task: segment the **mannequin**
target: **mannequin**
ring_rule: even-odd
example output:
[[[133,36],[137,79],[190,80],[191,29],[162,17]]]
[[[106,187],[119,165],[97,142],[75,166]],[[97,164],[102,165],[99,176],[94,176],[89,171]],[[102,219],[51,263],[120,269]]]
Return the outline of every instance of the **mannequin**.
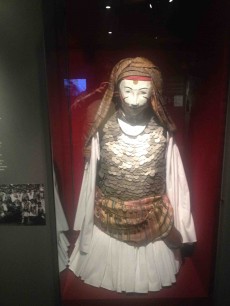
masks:
[[[145,293],[149,291],[157,291],[165,286],[169,286],[176,281],[175,277],[180,267],[179,249],[183,243],[193,243],[196,239],[192,216],[190,212],[189,192],[179,152],[171,136],[175,126],[165,111],[161,103],[161,75],[157,67],[147,59],[141,58],[121,60],[114,68],[111,75],[109,86],[101,102],[86,144],[86,152],[91,152],[86,164],[75,222],[75,230],[80,230],[80,234],[70,259],[69,268],[87,283],[97,287],[103,287],[110,290],[121,292],[132,292]],[[108,115],[117,89],[119,93],[117,109],[112,115]]]

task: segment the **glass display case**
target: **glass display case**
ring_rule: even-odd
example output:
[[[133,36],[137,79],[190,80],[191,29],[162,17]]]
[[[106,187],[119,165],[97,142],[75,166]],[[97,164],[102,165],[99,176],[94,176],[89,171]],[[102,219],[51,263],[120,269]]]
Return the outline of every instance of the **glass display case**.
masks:
[[[153,300],[164,305],[183,305],[194,305],[200,302],[200,305],[210,305],[212,291],[217,242],[218,217],[220,201],[221,171],[224,137],[228,71],[227,67],[228,55],[225,36],[219,33],[226,33],[224,24],[221,28],[214,28],[211,19],[220,20],[215,13],[215,1],[199,3],[199,15],[194,21],[193,14],[187,14],[188,10],[196,14],[198,7],[197,2],[189,1],[187,9],[182,1],[88,1],[79,1],[68,0],[57,2],[52,14],[56,17],[55,34],[48,29],[55,39],[53,44],[47,41],[47,61],[50,125],[54,170],[57,183],[58,196],[70,230],[64,230],[66,238],[69,242],[68,255],[72,253],[79,232],[74,231],[74,224],[84,170],[84,146],[90,123],[107,88],[110,74],[115,64],[121,59],[142,56],[152,61],[160,68],[163,78],[163,105],[175,123],[177,130],[174,136],[181,155],[190,191],[191,205],[197,236],[197,242],[192,244],[185,243],[180,251],[182,255],[182,264],[173,286],[167,286],[158,292],[150,292],[145,294],[131,293],[118,293],[86,284],[67,267],[60,273],[62,305],[71,305],[80,300],[86,304],[92,302],[106,305],[107,301],[129,305],[146,305]],[[50,23],[47,18],[46,25]]]

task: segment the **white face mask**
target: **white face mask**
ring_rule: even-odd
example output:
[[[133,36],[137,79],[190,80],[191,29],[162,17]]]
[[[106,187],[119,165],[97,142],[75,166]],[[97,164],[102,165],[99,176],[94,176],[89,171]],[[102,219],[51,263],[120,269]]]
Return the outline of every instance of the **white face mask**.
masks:
[[[129,80],[123,79],[125,80],[122,80],[119,87],[122,100],[132,108],[137,108],[147,104],[148,101],[151,95],[152,89],[152,83],[151,81],[141,80]]]

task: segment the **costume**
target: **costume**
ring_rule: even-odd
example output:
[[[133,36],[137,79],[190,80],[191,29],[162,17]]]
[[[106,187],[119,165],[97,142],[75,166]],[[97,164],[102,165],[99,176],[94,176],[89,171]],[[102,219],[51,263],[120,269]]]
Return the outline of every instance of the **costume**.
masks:
[[[180,263],[177,250],[170,249],[163,239],[167,238],[173,227],[177,229],[181,235],[184,243],[189,242],[194,242],[196,238],[193,221],[190,211],[189,192],[179,152],[170,135],[153,112],[141,125],[127,123],[120,115],[118,110],[103,124],[101,130],[96,127],[97,132],[90,138],[91,150],[90,158],[86,163],[74,228],[81,231],[70,259],[69,268],[87,283],[97,287],[101,287],[120,292],[132,292],[145,293],[149,291],[157,291],[165,286],[169,286],[176,281],[175,276],[179,269]],[[138,76],[152,75],[145,71],[140,73],[139,64],[153,70],[153,64],[139,58],[136,60],[124,61],[125,67],[115,67],[115,78],[133,75],[133,71],[138,68]],[[162,109],[155,107],[159,114]],[[154,85],[157,81],[154,74]],[[110,91],[104,95],[109,97]]]

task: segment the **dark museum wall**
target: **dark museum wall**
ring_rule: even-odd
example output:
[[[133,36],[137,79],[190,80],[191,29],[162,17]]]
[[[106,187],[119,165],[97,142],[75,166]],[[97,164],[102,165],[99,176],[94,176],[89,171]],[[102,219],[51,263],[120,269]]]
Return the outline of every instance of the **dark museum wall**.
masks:
[[[42,1],[36,0],[12,0],[8,1],[0,1],[0,142],[1,164],[8,168],[1,167],[0,176],[0,184],[44,184],[46,209],[46,225],[31,226],[0,224],[0,306],[32,306],[53,306],[59,305],[58,265],[57,258],[53,192],[52,179],[52,170],[49,137],[46,86],[42,5]]]

